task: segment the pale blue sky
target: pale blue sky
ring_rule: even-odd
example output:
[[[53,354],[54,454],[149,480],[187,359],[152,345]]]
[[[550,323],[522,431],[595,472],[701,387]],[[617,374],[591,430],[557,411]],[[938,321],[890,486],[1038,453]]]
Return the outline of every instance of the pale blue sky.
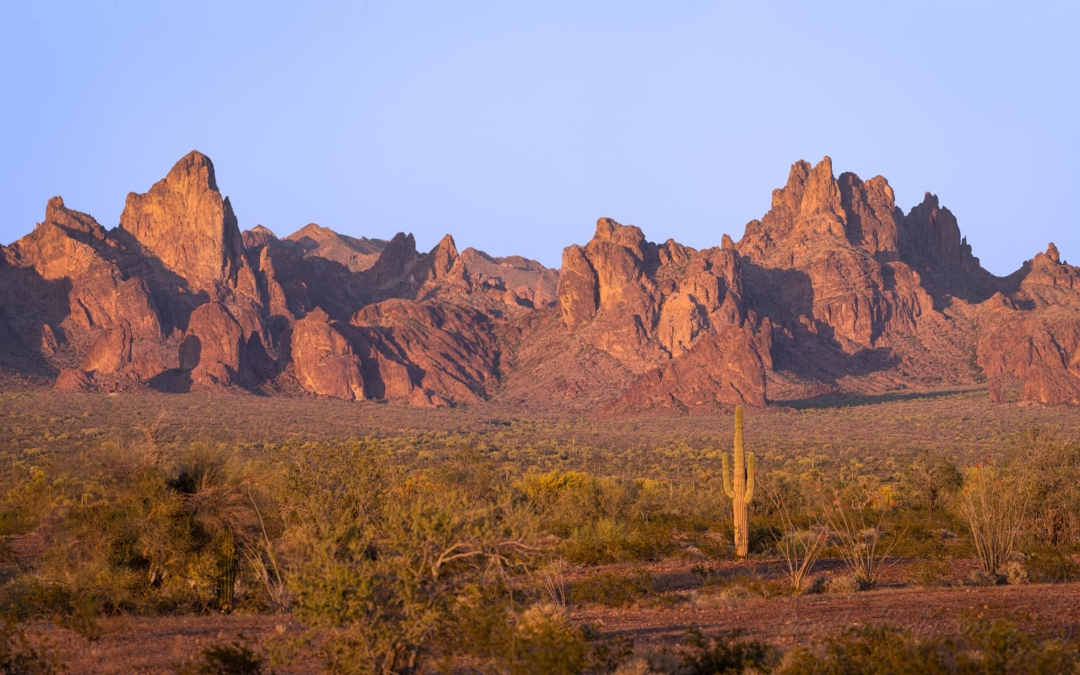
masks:
[[[283,236],[312,221],[355,236],[389,237],[399,230],[413,232],[424,249],[450,231],[461,247],[474,246],[498,255],[519,253],[557,267],[564,245],[587,242],[600,215],[638,225],[656,242],[672,237],[694,247],[717,245],[725,232],[739,239],[748,220],[762,216],[794,160],[833,157],[835,170],[888,177],[905,212],[931,190],[956,214],[977,255],[992,272],[1006,274],[1054,240],[1065,258],[1080,263],[1080,218],[1077,214],[1080,150],[1080,3],[928,2],[464,2],[73,2],[0,0],[0,241],[8,243],[31,230],[52,194],[115,227],[128,191],[145,191],[191,148],[210,155],[244,229],[261,223]]]

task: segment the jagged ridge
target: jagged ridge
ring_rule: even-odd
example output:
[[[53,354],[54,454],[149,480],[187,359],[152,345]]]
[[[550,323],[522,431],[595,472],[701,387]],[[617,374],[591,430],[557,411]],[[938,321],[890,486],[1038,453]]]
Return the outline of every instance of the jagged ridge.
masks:
[[[994,398],[1080,405],[1080,270],[1063,263],[1053,244],[1011,276],[999,279],[980,267],[952,214],[931,194],[904,215],[884,177],[834,176],[829,157],[815,166],[797,161],[764,218],[749,223],[741,240],[698,251],[671,241],[654,244],[637,228],[601,218],[590,243],[566,248],[559,272],[521,257],[494,258],[472,248],[459,252],[449,234],[429,253],[418,252],[413,236],[401,233],[389,240],[346,237],[312,223],[284,239],[262,226],[241,232],[230,201],[220,193],[212,161],[193,151],[145,194],[129,194],[119,225],[110,231],[53,197],[35,231],[0,252],[0,369],[54,380],[57,387],[80,390],[229,388],[278,395],[321,395],[352,400],[389,399],[416,405],[451,405],[495,399],[537,406],[626,409],[734,404],[760,405],[839,391],[867,393],[984,385]]]

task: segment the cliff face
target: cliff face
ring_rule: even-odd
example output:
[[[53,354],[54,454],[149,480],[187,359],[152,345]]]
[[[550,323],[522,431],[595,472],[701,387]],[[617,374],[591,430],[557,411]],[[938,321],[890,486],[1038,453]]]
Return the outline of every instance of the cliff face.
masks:
[[[471,248],[460,252],[449,234],[428,252],[418,251],[413,236],[401,233],[388,240],[346,237],[314,223],[283,239],[261,225],[242,233],[228,198],[221,194],[210,158],[193,151],[144,194],[130,194],[118,227],[109,230],[53,197],[35,231],[0,252],[0,366],[75,390],[231,388],[268,394],[387,400],[423,406],[457,405],[495,399],[519,404],[619,411],[661,406],[684,409],[721,404],[763,405],[831,392],[880,393],[907,389],[985,386],[995,399],[1080,405],[1080,269],[1064,264],[1053,244],[1011,276],[998,279],[981,268],[952,213],[931,193],[905,216],[885,179],[833,173],[831,161],[795,163],[762,219],[750,222],[738,243],[725,236],[719,246],[698,251],[669,240],[654,244],[637,228],[601,218],[589,243],[566,247],[558,272],[521,257],[496,258]]]

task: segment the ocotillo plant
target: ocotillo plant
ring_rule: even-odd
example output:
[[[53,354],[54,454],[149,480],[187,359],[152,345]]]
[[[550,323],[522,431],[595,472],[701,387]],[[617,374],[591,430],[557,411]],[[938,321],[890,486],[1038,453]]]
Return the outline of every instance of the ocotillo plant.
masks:
[[[722,463],[723,481],[725,492],[733,501],[734,540],[736,556],[741,558],[748,556],[748,522],[747,505],[753,500],[755,481],[755,459],[753,453],[746,455],[744,461],[743,434],[743,407],[737,406],[735,415],[734,458],[734,472],[729,471],[729,462],[727,453],[722,453]]]

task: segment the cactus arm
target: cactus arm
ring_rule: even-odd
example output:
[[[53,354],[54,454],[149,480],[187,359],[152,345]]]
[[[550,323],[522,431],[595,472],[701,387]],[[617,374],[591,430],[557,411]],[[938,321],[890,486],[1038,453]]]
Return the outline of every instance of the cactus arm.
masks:
[[[755,483],[755,457],[753,453],[749,453],[747,457],[747,471],[745,495],[745,501],[747,504],[751,503],[754,495]]]
[[[735,493],[732,487],[731,480],[731,474],[728,457],[727,453],[722,453],[722,471],[724,491],[728,498],[733,499],[735,498]]]

